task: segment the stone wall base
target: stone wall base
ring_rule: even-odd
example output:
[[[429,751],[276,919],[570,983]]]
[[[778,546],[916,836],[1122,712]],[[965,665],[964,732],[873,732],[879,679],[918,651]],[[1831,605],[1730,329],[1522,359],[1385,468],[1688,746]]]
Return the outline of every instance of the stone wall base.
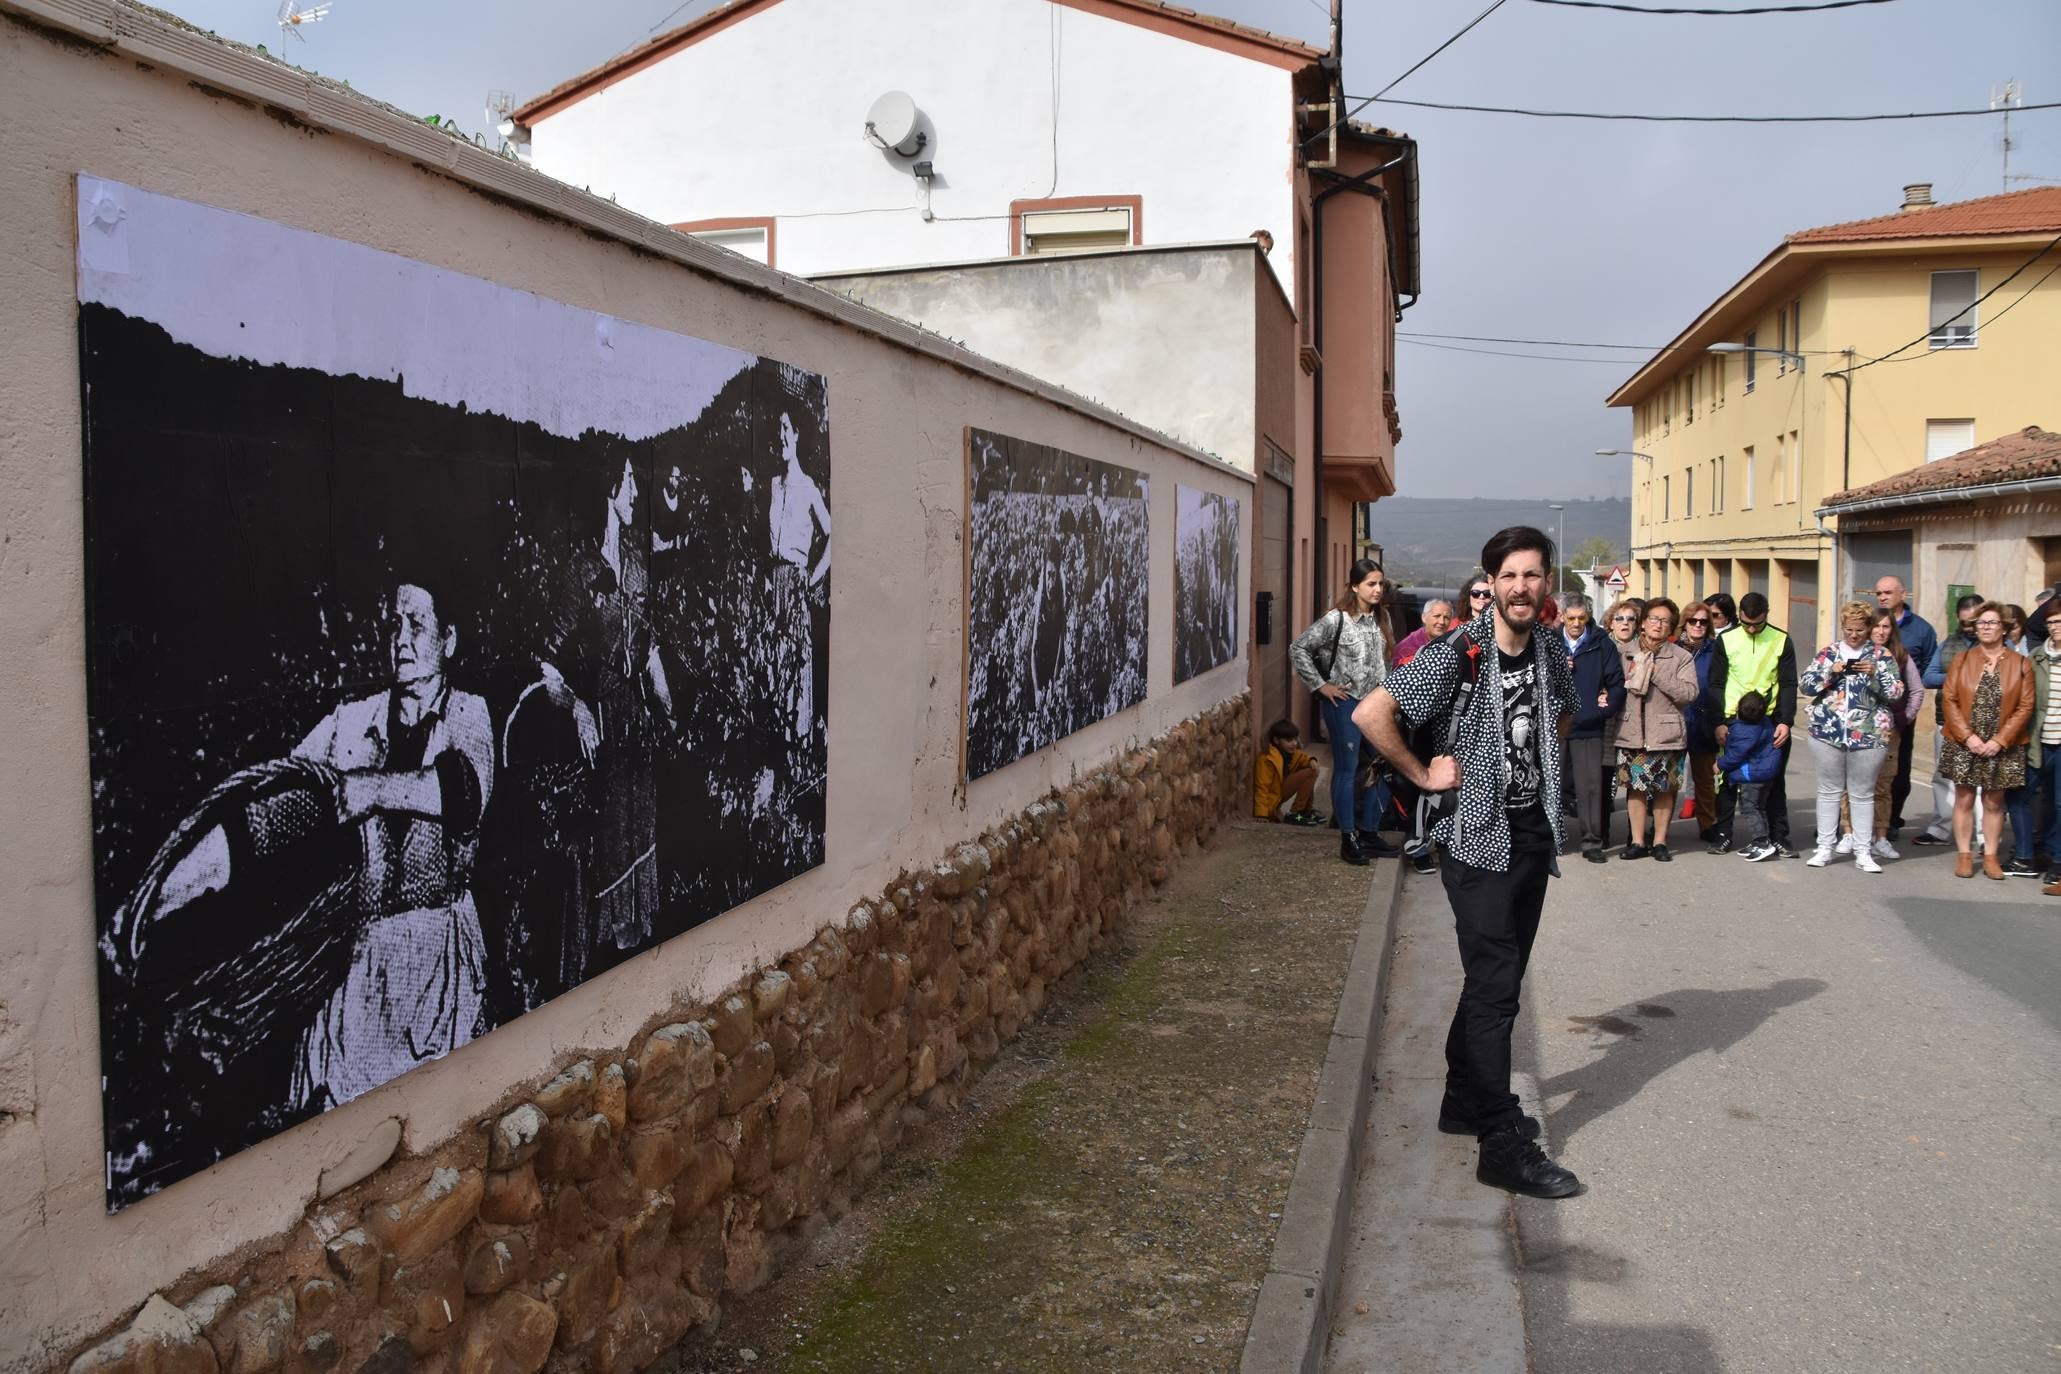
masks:
[[[1246,806],[1250,780],[1250,703],[1243,695],[1135,750],[854,907],[841,922],[703,1006],[671,1008],[620,1054],[579,1059],[429,1155],[390,1163],[329,1199],[257,1257],[232,1257],[150,1299],[126,1327],[75,1357],[69,1374],[326,1374],[330,1371],[531,1374],[545,1368],[615,1374],[639,1370],[716,1313],[723,1298],[762,1287],[866,1187],[901,1140],[903,1104],[947,1111],[1046,999],[1055,982],[1112,939],[1136,896],[1167,878],[1178,853]]]

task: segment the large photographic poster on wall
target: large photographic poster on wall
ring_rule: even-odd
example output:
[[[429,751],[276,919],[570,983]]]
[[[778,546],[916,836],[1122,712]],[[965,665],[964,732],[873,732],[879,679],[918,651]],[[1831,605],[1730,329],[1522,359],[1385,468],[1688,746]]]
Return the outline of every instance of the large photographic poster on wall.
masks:
[[[1174,683],[1182,682],[1232,660],[1238,652],[1240,502],[1235,498],[1177,484],[1175,538]]]
[[[1145,474],[1021,439],[968,429],[968,512],[966,777],[976,779],[1144,699],[1147,685],[1148,479]]]
[[[632,956],[823,861],[831,518],[827,402],[822,377],[704,341],[612,318],[319,235],[82,176],[78,184],[90,738],[108,1203],[113,1210],[461,1045]]]

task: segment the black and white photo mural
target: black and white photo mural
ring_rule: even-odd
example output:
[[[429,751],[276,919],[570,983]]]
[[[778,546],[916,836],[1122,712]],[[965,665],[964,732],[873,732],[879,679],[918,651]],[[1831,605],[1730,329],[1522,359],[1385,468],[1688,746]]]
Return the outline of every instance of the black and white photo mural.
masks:
[[[1240,504],[1239,499],[1176,484],[1174,603],[1174,683],[1180,683],[1231,660],[1239,654],[1239,566]]]
[[[298,229],[80,176],[78,277],[84,402],[87,660],[107,1192],[111,1211],[456,1048],[627,959],[823,862],[830,550],[830,452],[824,379],[793,367]]]
[[[967,613],[966,777],[976,779],[1145,699],[1147,682],[1148,477],[1143,473],[1023,440],[969,428],[967,436],[969,511]]]

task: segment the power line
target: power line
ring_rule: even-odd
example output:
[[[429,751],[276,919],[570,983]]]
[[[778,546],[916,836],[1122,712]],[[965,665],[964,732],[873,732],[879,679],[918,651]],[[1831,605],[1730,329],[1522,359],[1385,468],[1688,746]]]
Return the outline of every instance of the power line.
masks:
[[[2000,115],[2002,110],[1979,109],[1850,115],[1717,115],[1593,112],[1505,107],[1405,99],[1378,95],[1366,98],[1361,105],[1377,102],[1395,105],[1443,110],[1524,116],[1533,118],[1644,122],[1762,124],[1854,123]],[[2061,108],[2061,102],[2049,102],[2014,107],[2014,112]]]
[[[2012,309],[2028,297],[2057,272],[2061,272],[2061,263],[2057,263],[2017,297],[1983,323],[1985,327],[1991,327]],[[1849,371],[1857,371],[1878,362],[1906,363],[1926,359],[1947,349],[1933,349],[1900,358],[1890,354],[1862,363],[1851,369],[1837,370],[1826,375],[1844,375]],[[1902,352],[1912,346],[1908,344],[1895,352]],[[1929,330],[1926,339],[1930,337]],[[1975,304],[1980,304],[1979,299]]]
[[[1554,340],[1492,336],[1475,336],[1398,330],[1395,337],[1417,340],[1457,340],[1469,342],[1504,343],[1548,346],[1617,349],[1648,353],[1668,350],[1672,345],[1640,345],[1583,341]]]
[[[1333,130],[1346,124],[1362,109],[1394,88],[1430,62],[1503,5],[1508,0],[1494,0],[1491,4],[1455,33],[1385,86],[1375,96],[1366,98],[1322,130],[1303,141],[1303,146],[1323,138]]]
[[[1485,349],[1429,342],[1423,339],[1398,334],[1398,341],[1418,347],[1461,353],[1520,358],[1541,361],[1601,364],[1623,367],[1627,360],[1616,358],[1586,358],[1567,355],[1555,355],[1519,352],[1507,350]]]
[[[1534,3],[1639,14],[1662,15],[1724,16],[1806,13],[1843,9],[1860,6],[1893,3],[1893,0],[1821,0],[1817,3],[1728,9],[1722,8],[1677,8],[1638,6],[1602,0],[1534,0]]]
[[[2061,244],[2061,234],[2057,234],[2040,250],[1955,316],[1973,315],[1980,305],[2034,265]],[[1850,379],[1853,373],[1875,364],[1893,360],[1911,361],[1916,359],[1897,359],[1897,355],[1928,341],[1932,337],[1933,331],[1929,326],[1926,331],[1904,345],[1885,354],[1867,361],[1838,371]],[[2048,278],[2044,276],[1991,320],[2000,317]],[[1933,355],[1929,352],[1919,357],[1928,357]],[[2053,275],[2051,268],[2047,276]]]

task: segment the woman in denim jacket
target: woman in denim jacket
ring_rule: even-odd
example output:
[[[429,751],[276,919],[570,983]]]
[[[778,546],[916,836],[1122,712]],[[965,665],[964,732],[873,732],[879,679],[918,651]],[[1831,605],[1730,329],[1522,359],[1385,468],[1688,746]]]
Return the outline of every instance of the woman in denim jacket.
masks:
[[[1872,641],[1875,608],[1855,600],[1844,605],[1839,612],[1840,636],[1820,650],[1798,681],[1798,692],[1806,700],[1811,752],[1817,769],[1817,847],[1807,866],[1826,867],[1833,859],[1842,793],[1846,799],[1855,837],[1873,835],[1876,780],[1887,759],[1895,728],[1894,706],[1906,695],[1903,674],[1892,653]],[[1881,872],[1871,846],[1854,845],[1855,865],[1865,873]]]

